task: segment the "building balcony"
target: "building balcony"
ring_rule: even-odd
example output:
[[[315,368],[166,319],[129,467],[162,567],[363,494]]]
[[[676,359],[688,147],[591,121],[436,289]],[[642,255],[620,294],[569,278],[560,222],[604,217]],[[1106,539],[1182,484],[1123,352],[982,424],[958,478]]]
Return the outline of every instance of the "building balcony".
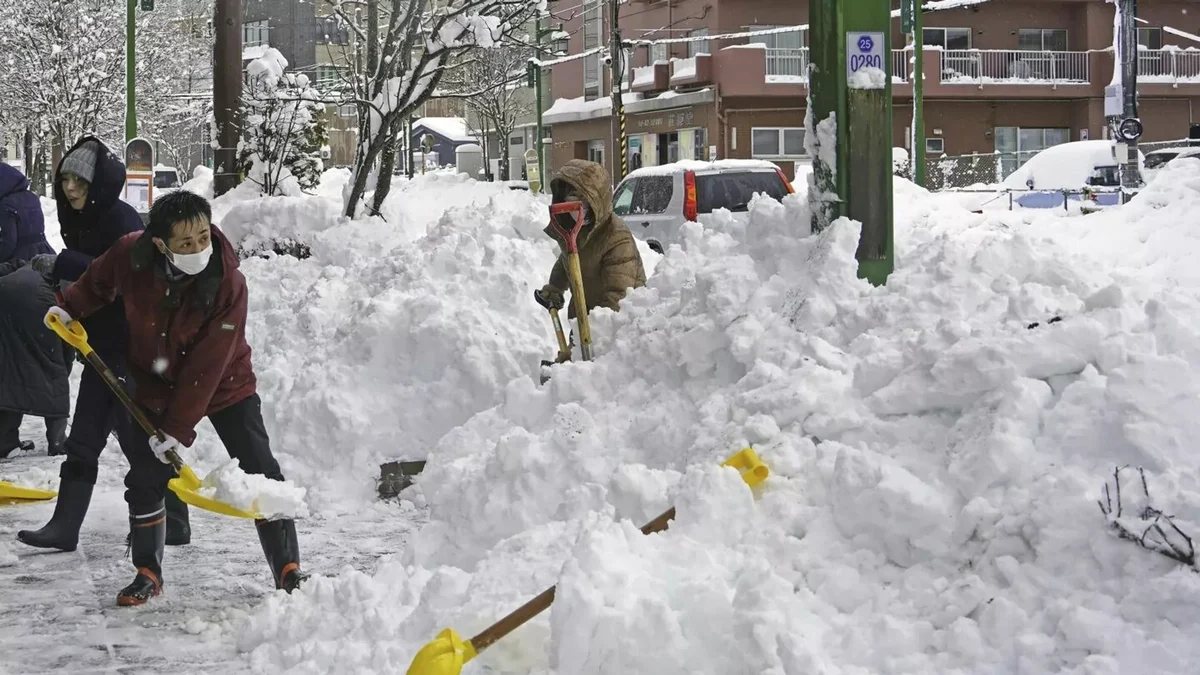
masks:
[[[663,62],[641,67],[632,68],[631,89],[635,92],[646,92],[666,90],[670,85],[670,64]]]
[[[670,61],[671,72],[669,82],[671,87],[700,85],[713,83],[712,55],[701,53],[693,57],[682,59],[675,58]]]
[[[1035,85],[1056,87],[1064,85],[1091,85],[1090,53],[1085,52],[1024,51],[1014,50],[926,50],[926,55],[933,51],[940,57],[939,81],[943,85],[961,85],[982,86],[991,84],[1022,85]]]
[[[1164,84],[1176,86],[1183,84],[1200,85],[1200,51],[1195,50],[1165,49],[1152,50],[1144,49],[1139,51],[1138,64],[1138,82],[1149,84]]]

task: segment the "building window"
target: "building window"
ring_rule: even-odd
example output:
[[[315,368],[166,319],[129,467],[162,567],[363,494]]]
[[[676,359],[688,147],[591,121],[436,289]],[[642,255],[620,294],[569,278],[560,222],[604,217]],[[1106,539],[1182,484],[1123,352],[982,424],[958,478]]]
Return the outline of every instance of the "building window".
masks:
[[[751,129],[751,153],[753,158],[799,157],[804,155],[804,129],[799,127],[795,128],[762,128],[756,127]]]
[[[1137,34],[1138,46],[1144,48],[1154,50],[1160,50],[1163,46],[1162,28],[1150,27],[1137,27]]]
[[[749,44],[762,44],[768,49],[801,49],[806,45],[807,37],[807,31],[790,31],[749,37]],[[774,25],[751,25],[746,27],[747,31],[770,30],[783,27]]]
[[[650,51],[649,58],[650,64],[661,62],[665,63],[669,60],[668,51],[668,44],[652,44],[650,47]]]
[[[692,58],[701,53],[710,54],[709,40],[700,40],[690,41],[686,43],[688,47],[688,58]],[[703,28],[687,32],[689,38],[707,37],[710,34],[708,28]]]
[[[317,31],[316,40],[318,44],[347,45],[350,43],[350,34],[349,27],[342,24],[339,18],[335,16],[317,17]]]
[[[588,144],[588,160],[603,165],[604,163],[604,154],[605,140],[591,140]]]
[[[603,44],[601,38],[602,28],[602,9],[600,0],[593,0],[585,3],[584,10],[583,35],[583,47],[585,52],[599,47]],[[584,94],[585,100],[592,100],[601,96],[601,82],[600,53],[595,53],[584,58]]]
[[[1013,172],[1022,164],[1040,151],[1069,141],[1071,136],[1069,128],[1042,128],[996,127],[994,131],[995,151],[1000,154],[1003,172],[1005,176]]]
[[[968,50],[972,48],[972,32],[970,28],[937,28],[923,28],[923,42],[925,46],[934,46],[949,50]]]
[[[353,104],[343,105],[338,106],[338,115],[344,118],[352,118],[357,116],[357,106]]]
[[[524,136],[511,136],[509,142],[511,146],[524,146]]]
[[[928,154],[934,154],[939,155],[944,154],[945,148],[944,139],[937,137],[925,138],[926,152]]]
[[[261,21],[247,22],[243,23],[243,48],[269,46],[269,24],[268,20],[259,20]]]
[[[1068,45],[1068,32],[1064,29],[1019,29],[1018,34],[1018,48],[1023,51],[1067,51]]]
[[[326,92],[341,89],[347,85],[344,69],[336,66],[328,65],[318,65],[316,69],[316,80],[314,85],[319,91]]]

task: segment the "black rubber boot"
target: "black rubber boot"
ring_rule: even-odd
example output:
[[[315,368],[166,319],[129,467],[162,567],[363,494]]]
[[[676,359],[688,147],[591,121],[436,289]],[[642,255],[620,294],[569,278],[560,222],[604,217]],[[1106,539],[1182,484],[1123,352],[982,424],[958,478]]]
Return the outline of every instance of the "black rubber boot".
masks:
[[[190,527],[188,506],[173,491],[168,490],[164,498],[167,519],[165,541],[166,545],[173,546],[188,545],[190,541]]]
[[[64,446],[67,436],[68,418],[49,418],[45,419],[48,456],[56,456],[65,454],[65,450]]]
[[[43,527],[37,531],[20,530],[17,535],[18,540],[27,545],[40,548],[52,548],[70,552],[76,550],[81,526],[87,512],[94,487],[93,483],[71,480],[60,480],[59,491],[54,513],[50,521]]]
[[[7,458],[14,450],[25,449],[25,445],[21,443],[19,436],[19,429],[24,415],[7,411],[0,411],[0,459]]]
[[[166,524],[165,505],[160,501],[157,507],[142,515],[130,514],[130,546],[133,563],[137,570],[136,578],[117,595],[118,606],[135,606],[143,604],[151,598],[160,594],[162,590],[162,579],[161,564],[165,542]]]
[[[299,565],[299,553],[297,536],[294,521],[290,519],[273,520],[257,520],[256,524],[259,538],[275,581],[276,587],[290,593],[297,588],[307,577],[301,573]]]

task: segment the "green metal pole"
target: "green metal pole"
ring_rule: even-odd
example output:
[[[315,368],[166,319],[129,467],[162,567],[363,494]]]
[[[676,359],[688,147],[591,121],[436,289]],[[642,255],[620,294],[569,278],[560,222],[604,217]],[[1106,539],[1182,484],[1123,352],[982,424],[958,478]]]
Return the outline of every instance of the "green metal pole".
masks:
[[[818,189],[809,193],[816,231],[824,228],[841,216],[862,223],[857,255],[860,277],[876,285],[884,284],[893,268],[892,132],[891,0],[813,0],[810,9],[814,71],[810,75],[810,128],[818,150],[814,170]],[[832,167],[820,158],[836,156]],[[825,146],[835,144],[834,152]]]
[[[543,53],[541,48],[542,40],[542,28],[540,12],[535,21],[535,30],[537,37],[537,56],[539,63],[535,66],[536,131],[535,147],[537,154],[537,163],[539,192],[545,192],[545,173],[543,140],[544,136],[543,119],[543,69],[540,62]]]
[[[913,94],[913,125],[914,165],[912,173],[914,182],[922,187],[926,186],[926,173],[927,169],[923,101],[923,17],[922,0],[910,0],[913,4],[913,11],[914,31],[913,35],[914,53]]]
[[[126,33],[126,105],[125,138],[127,143],[137,136],[136,102],[135,83],[135,42],[136,20],[136,0],[127,0]]]

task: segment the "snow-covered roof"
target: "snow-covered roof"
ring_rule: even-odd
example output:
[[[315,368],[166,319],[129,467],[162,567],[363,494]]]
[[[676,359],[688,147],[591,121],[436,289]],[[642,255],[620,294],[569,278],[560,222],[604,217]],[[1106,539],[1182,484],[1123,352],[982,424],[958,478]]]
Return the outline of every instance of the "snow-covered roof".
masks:
[[[459,117],[425,117],[413,121],[413,127],[414,131],[419,128],[434,132],[454,142],[459,143],[471,142],[476,139],[469,133],[466,119]]]
[[[778,168],[776,164],[766,160],[744,159],[725,159],[712,161],[683,160],[668,164],[640,168],[629,173],[627,177],[661,175],[673,175],[687,171],[700,172],[707,172],[737,170],[754,170],[773,171]]]
[[[1002,182],[1002,186],[1018,189],[1028,188],[1027,181],[1032,177],[1035,189],[1042,190],[1079,189],[1085,186],[1095,167],[1116,165],[1112,140],[1090,140],[1065,143],[1042,150],[1031,158]]]

